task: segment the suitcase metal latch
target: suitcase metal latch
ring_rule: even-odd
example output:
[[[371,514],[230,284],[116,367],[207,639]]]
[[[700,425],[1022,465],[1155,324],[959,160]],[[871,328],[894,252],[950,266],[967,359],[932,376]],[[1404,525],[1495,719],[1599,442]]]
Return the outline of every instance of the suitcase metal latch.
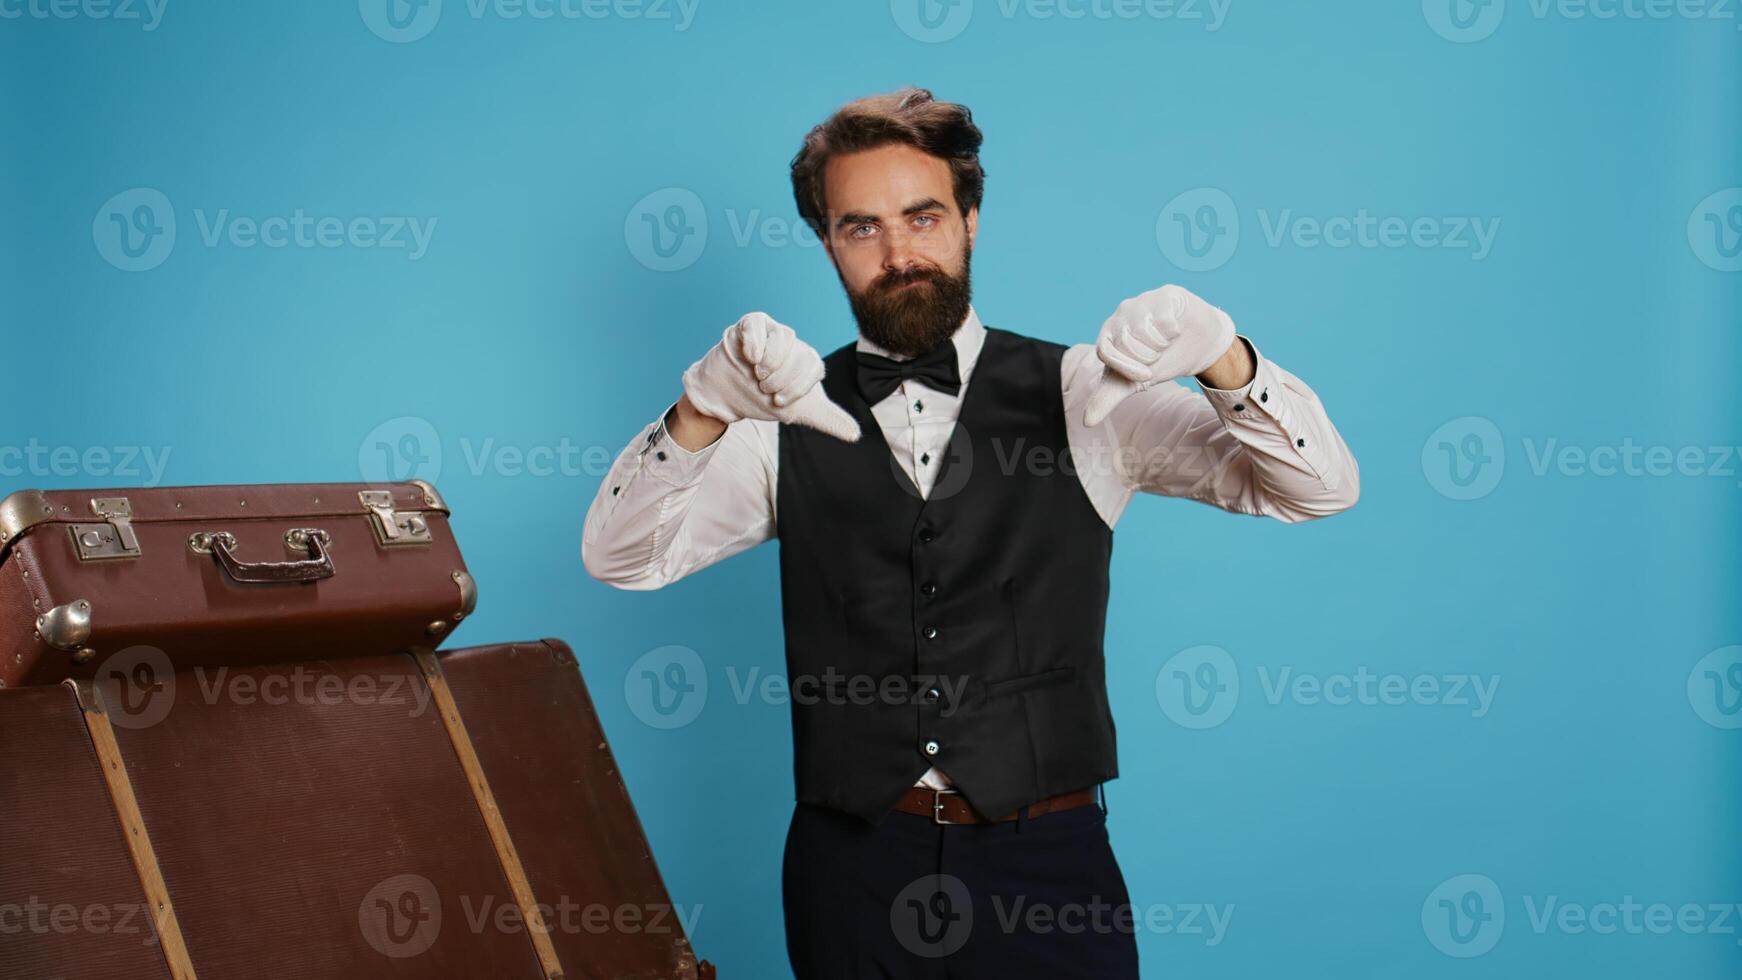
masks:
[[[419,512],[399,513],[394,509],[391,491],[359,491],[359,498],[364,507],[369,511],[378,542],[384,546],[427,545],[434,541],[426,518]]]
[[[80,560],[89,561],[141,557],[141,549],[131,521],[132,517],[130,502],[126,497],[94,498],[91,503],[94,514],[105,519],[106,523],[71,524],[71,531]]]

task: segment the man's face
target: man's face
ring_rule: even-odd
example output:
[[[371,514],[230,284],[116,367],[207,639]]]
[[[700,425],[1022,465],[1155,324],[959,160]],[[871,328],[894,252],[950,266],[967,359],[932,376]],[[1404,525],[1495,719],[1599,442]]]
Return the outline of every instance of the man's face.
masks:
[[[970,296],[970,257],[977,227],[977,208],[964,217],[957,208],[949,165],[943,160],[901,143],[834,157],[824,169],[824,196],[828,229],[825,245],[849,298],[862,335],[887,350],[905,356],[919,356],[947,340],[966,317]]]

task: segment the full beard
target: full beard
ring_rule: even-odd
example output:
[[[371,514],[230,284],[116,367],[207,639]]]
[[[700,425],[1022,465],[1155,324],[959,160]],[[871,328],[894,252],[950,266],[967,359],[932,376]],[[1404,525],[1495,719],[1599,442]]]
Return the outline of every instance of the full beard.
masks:
[[[885,350],[903,357],[917,357],[934,349],[949,339],[962,323],[969,309],[971,290],[971,253],[964,248],[960,276],[953,276],[934,266],[923,266],[904,273],[890,272],[879,278],[862,295],[847,287],[848,298],[862,336]],[[907,283],[920,283],[903,289]]]

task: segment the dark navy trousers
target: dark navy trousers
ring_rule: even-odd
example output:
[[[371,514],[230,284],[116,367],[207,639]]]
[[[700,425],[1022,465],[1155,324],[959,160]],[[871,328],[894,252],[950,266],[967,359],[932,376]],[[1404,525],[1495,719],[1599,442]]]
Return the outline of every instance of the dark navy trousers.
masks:
[[[894,811],[877,827],[836,810],[802,803],[795,808],[784,849],[783,900],[789,957],[797,980],[957,980],[981,978],[1138,978],[1134,922],[1125,882],[1110,847],[1103,806],[1092,805],[1006,823],[938,826],[929,818]]]

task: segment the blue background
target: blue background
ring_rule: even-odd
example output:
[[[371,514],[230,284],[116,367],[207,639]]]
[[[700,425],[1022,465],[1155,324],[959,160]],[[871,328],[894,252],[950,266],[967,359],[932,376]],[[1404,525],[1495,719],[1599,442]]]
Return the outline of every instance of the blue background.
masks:
[[[1707,195],[1742,184],[1742,16],[1596,19],[1511,1],[1489,36],[1457,43],[1417,3],[1233,3],[1219,27],[1179,16],[1069,17],[985,0],[930,40],[907,5],[701,2],[690,25],[643,16],[515,18],[455,1],[396,41],[364,4],[170,1],[160,23],[28,15],[0,20],[3,323],[7,368],[3,447],[168,447],[163,483],[340,481],[430,475],[445,494],[483,600],[455,643],[561,636],[574,645],[676,902],[703,906],[693,943],[729,977],[785,976],[777,874],[792,792],[786,706],[732,698],[730,676],[783,669],[775,546],[762,547],[654,594],[622,594],[586,577],[577,554],[581,519],[611,456],[677,393],[679,373],[743,311],[765,308],[824,351],[852,339],[852,317],[824,254],[797,226],[786,168],[805,130],[849,98],[914,82],[971,107],[987,136],[975,303],[987,323],[1063,342],[1088,342],[1118,300],[1174,280],[1227,309],[1263,352],[1313,385],[1362,464],[1363,497],[1353,512],[1297,527],[1172,500],[1136,500],[1118,527],[1107,647],[1123,774],[1109,789],[1113,840],[1138,906],[1233,905],[1225,937],[1147,930],[1140,939],[1146,977],[1736,977],[1742,931],[1595,934],[1532,921],[1545,903],[1742,903],[1735,687],[1703,706],[1687,685],[1701,658],[1742,641],[1736,554],[1738,474],[1605,476],[1531,463],[1544,446],[1609,446],[1720,447],[1742,443],[1735,374],[1742,277],[1686,230]],[[199,227],[233,216],[414,217],[437,222],[428,248],[208,246]],[[1469,217],[1501,222],[1490,255],[1453,247],[1313,247],[1265,236],[1285,208],[1292,216]],[[1380,675],[1499,678],[1491,710],[1448,704],[1330,704],[1265,690],[1281,669],[1325,679],[1363,669]],[[672,643],[697,651],[712,691],[695,722],[669,731],[643,724],[623,683],[637,657]],[[1157,241],[1177,194],[1219,188],[1238,206],[1239,248],[1215,270],[1181,271]],[[1205,643],[1226,650],[1241,689],[1224,722],[1201,730],[1178,723],[1157,701],[1169,657]],[[135,187],[161,192],[178,226],[173,249],[148,271],[118,269],[103,209]],[[1478,959],[1422,918],[1444,881],[1483,875],[1504,898],[1503,935]],[[636,208],[666,187],[693,192],[708,226],[704,246],[681,269],[653,269]],[[147,475],[29,461],[1,455],[4,488],[138,485]],[[1483,431],[1492,490],[1466,501],[1438,446]],[[489,450],[564,446],[583,454],[567,471],[534,476]]]

